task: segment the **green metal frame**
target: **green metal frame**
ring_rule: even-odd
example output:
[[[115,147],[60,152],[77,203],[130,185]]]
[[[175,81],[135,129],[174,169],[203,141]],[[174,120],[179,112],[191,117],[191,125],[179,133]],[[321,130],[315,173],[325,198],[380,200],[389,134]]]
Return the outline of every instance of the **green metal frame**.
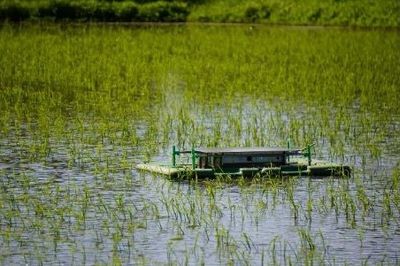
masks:
[[[310,145],[306,145],[308,146],[301,151],[306,151],[302,153],[306,158],[307,156],[308,162],[308,166],[311,166],[312,160],[312,150],[311,152],[312,148],[316,145],[314,144],[308,144]]]
[[[193,171],[196,167],[196,152],[193,146],[191,150],[192,167]]]
[[[174,145],[173,144],[172,151],[172,166],[175,167],[176,167],[176,157],[174,156],[179,155],[180,155],[180,151],[178,150],[176,150],[176,146]]]
[[[308,161],[308,166],[311,166],[312,162],[312,148],[316,145],[314,144],[308,144],[306,148],[302,149],[302,153],[304,157],[307,157]],[[175,145],[173,145],[172,150],[172,166],[175,167],[176,167],[176,155],[180,155],[182,152],[178,150],[177,150]],[[195,168],[196,170],[196,158],[198,157],[196,153],[196,151],[194,147],[193,146],[190,152],[191,154],[191,161],[193,171]],[[288,149],[290,149],[290,138],[287,143]],[[288,163],[290,160],[290,156],[288,156]],[[187,153],[189,152],[185,152],[183,153]]]
[[[182,153],[189,153],[187,152],[182,152],[178,150],[177,150],[175,145],[173,145],[172,150],[172,166],[175,167],[176,167],[176,155],[180,155]],[[192,167],[193,171],[196,167],[196,158],[198,157],[196,153],[196,151],[193,146],[190,152],[191,154]]]

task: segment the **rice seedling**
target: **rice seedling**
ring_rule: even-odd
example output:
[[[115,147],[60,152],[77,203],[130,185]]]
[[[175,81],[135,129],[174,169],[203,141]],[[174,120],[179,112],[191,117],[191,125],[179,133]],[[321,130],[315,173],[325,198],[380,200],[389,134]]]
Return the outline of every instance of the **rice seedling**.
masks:
[[[216,264],[305,264],[385,263],[394,264],[398,261],[398,226],[400,203],[398,160],[399,120],[399,35],[397,31],[329,29],[312,29],[233,26],[152,26],[130,27],[111,25],[79,25],[54,24],[14,26],[2,23],[0,37],[0,257],[2,263],[65,264],[129,264],[133,261],[144,264]],[[315,142],[317,158],[354,165],[353,177],[346,179],[287,178],[258,176],[252,180],[223,176],[216,179],[174,180],[138,173],[133,166],[144,161],[170,161],[169,153],[172,144],[184,150],[196,146],[223,147],[246,146],[286,146],[289,138],[291,147],[301,147]],[[359,247],[350,256],[339,251],[343,246],[348,249]],[[374,245],[377,236],[382,242]]]

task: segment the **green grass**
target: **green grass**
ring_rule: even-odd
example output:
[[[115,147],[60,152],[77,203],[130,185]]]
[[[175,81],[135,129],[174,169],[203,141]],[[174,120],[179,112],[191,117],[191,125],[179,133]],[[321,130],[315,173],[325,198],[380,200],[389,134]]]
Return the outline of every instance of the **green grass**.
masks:
[[[111,25],[5,25],[1,27],[0,40],[0,257],[3,264],[37,263],[52,264],[128,264],[133,261],[149,264],[219,263],[224,264],[264,264],[382,263],[395,264],[398,260],[398,251],[399,189],[399,103],[400,71],[399,33],[395,31],[328,29],[252,26],[146,26],[130,27]],[[132,167],[140,162],[169,160],[170,148],[176,143],[180,149],[196,146],[284,146],[289,136],[294,147],[316,142],[317,157],[354,165],[354,178],[341,180],[283,179],[257,178],[250,180],[222,177],[216,180],[176,182],[137,173]],[[345,243],[356,251],[348,257],[331,247],[342,248]],[[338,229],[346,235],[348,242],[337,236]],[[372,249],[377,250],[370,259],[367,255]],[[382,241],[376,246],[376,236]]]

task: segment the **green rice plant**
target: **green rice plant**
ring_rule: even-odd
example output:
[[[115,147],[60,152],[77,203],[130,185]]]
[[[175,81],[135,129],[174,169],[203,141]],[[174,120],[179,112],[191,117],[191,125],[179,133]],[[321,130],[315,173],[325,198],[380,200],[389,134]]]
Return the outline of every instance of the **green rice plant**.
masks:
[[[371,205],[370,199],[365,191],[364,184],[363,186],[362,180],[361,180],[357,177],[356,176],[355,180],[357,188],[357,198],[358,200],[361,204],[363,212],[363,217],[370,211]]]
[[[0,31],[0,232],[2,260],[6,264],[25,262],[56,264],[62,262],[81,264],[111,263],[115,255],[116,263],[129,264],[132,260],[152,264],[194,264],[201,260],[206,264],[253,264],[262,261],[266,264],[344,264],[348,261],[362,263],[369,244],[379,234],[391,247],[395,247],[399,204],[397,152],[399,135],[398,122],[399,52],[397,48],[399,37],[395,31],[266,27],[193,25],[163,26],[72,25],[61,24],[2,24]],[[223,176],[214,180],[172,180],[136,172],[134,166],[145,161],[170,162],[170,146],[188,149],[192,147],[286,146],[289,137],[293,147],[303,147],[312,141],[317,145],[316,158],[354,165],[353,177],[347,180],[258,176],[252,180]],[[349,244],[359,246],[361,252],[350,259],[336,249],[343,246],[336,236],[338,226],[349,238]],[[377,246],[382,252],[373,253],[369,263],[378,263],[387,252],[387,262],[395,265],[397,256],[389,247]],[[325,7],[317,20],[316,6],[302,11],[317,22],[326,15]],[[10,252],[14,249],[24,249],[24,255]],[[169,241],[179,235],[179,241]]]
[[[302,241],[304,241],[304,244],[307,248],[308,249],[312,251],[313,250],[315,250],[316,246],[311,236],[307,230],[303,229],[299,229],[298,232],[299,235]]]
[[[391,197],[389,192],[385,189],[383,192],[382,197],[382,203],[383,207],[382,212],[382,223],[384,224],[389,223],[393,216],[393,212],[391,204]]]
[[[299,204],[295,201],[294,194],[294,183],[295,182],[291,181],[286,188],[286,189],[288,196],[288,200],[293,213],[293,219],[296,224],[299,217],[299,208],[300,208]]]

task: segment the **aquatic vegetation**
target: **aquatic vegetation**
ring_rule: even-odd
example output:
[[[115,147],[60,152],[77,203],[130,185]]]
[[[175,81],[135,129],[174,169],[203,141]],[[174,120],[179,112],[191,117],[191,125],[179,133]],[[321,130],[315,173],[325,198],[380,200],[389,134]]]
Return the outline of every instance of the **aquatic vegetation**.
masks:
[[[397,31],[357,31],[341,29],[306,29],[302,28],[229,26],[146,26],[130,27],[111,25],[12,25],[3,24],[0,35],[0,257],[2,263],[128,264],[134,262],[142,264],[258,264],[305,264],[398,263],[400,202],[399,178],[400,116],[398,107],[400,82],[399,35]],[[293,148],[315,143],[315,157],[354,166],[352,178],[334,179],[257,177],[250,179],[222,176],[216,179],[175,181],[136,172],[134,165],[147,161],[169,162],[171,145],[178,145],[178,149],[189,149],[193,146],[286,146],[289,138]]]

